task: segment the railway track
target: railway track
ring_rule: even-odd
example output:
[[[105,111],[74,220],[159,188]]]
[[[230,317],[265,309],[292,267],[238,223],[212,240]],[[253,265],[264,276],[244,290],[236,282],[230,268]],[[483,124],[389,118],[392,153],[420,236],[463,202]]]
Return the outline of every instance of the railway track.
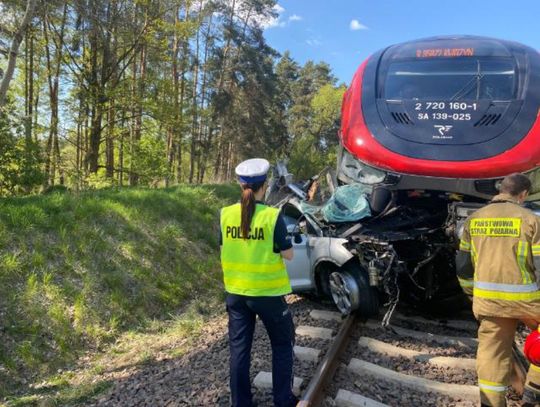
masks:
[[[479,392],[476,384],[475,361],[477,324],[473,319],[445,320],[428,319],[396,313],[389,328],[383,328],[378,320],[359,321],[353,317],[342,318],[338,313],[324,310],[312,310],[305,325],[299,325],[296,330],[298,346],[294,348],[299,363],[312,365],[304,371],[312,372],[310,377],[295,377],[295,390],[302,395],[299,407],[322,406],[326,407],[441,406],[477,406],[479,402]],[[508,406],[518,406],[527,367],[521,351],[521,344],[515,344],[513,353],[516,360],[513,387]],[[260,372],[256,377],[255,384],[260,387],[271,386],[269,373]]]

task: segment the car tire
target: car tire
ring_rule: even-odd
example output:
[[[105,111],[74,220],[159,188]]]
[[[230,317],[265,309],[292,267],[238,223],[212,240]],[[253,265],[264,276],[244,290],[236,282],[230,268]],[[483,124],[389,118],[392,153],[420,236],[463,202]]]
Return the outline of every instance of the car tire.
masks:
[[[343,267],[333,272],[328,275],[328,284],[331,296],[336,306],[341,313],[345,315],[355,312],[364,317],[369,317],[377,314],[379,309],[378,293],[375,288],[370,287],[368,281],[366,273],[357,265],[351,264]]]

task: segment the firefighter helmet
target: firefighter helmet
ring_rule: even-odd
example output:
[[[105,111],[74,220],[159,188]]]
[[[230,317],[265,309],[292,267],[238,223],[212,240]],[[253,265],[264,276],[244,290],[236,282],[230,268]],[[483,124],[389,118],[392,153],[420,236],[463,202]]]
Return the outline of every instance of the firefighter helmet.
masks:
[[[540,366],[540,333],[538,329],[534,330],[527,336],[524,347],[524,353],[527,358],[533,365]]]

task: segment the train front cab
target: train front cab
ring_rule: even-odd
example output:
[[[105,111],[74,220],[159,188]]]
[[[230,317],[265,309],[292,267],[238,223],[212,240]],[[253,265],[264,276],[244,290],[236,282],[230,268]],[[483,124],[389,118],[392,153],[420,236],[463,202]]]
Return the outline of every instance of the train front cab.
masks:
[[[539,117],[540,95],[540,55],[532,48],[513,42],[480,37],[463,36],[459,37],[440,37],[409,42],[389,47],[374,54],[360,66],[344,99],[342,110],[341,142],[344,148],[338,166],[339,178],[345,182],[385,183],[398,189],[431,188],[486,198],[494,194],[496,182],[504,175],[517,171],[530,173],[536,190],[540,190],[540,177],[536,177],[536,169],[540,163],[540,121]]]

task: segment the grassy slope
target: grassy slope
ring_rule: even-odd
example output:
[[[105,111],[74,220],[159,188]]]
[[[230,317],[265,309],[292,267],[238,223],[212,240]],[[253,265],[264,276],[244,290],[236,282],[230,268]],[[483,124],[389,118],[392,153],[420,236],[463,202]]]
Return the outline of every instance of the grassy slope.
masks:
[[[0,397],[5,396],[23,384],[44,377],[76,360],[83,350],[95,349],[129,329],[143,326],[153,319],[167,318],[194,298],[220,298],[222,291],[218,264],[216,216],[219,208],[237,197],[237,187],[230,185],[219,186],[181,187],[157,190],[149,189],[130,189],[104,190],[78,194],[57,194],[0,200]]]

